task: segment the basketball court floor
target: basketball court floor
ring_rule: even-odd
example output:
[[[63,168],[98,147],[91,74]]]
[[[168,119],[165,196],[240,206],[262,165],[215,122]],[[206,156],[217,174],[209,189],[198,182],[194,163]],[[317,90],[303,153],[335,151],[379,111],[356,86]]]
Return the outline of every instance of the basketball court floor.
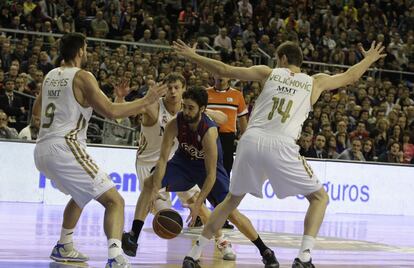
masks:
[[[107,245],[102,226],[104,209],[97,203],[90,204],[86,207],[75,232],[75,242],[79,250],[90,256],[90,261],[84,265],[54,263],[48,257],[53,246],[59,237],[63,206],[53,206],[40,204],[0,202],[0,267],[15,268],[40,268],[47,267],[60,268],[83,267],[104,267],[107,256]],[[312,253],[316,267],[331,268],[354,267],[414,267],[414,217],[340,214],[328,214],[322,226],[316,248]],[[303,228],[302,220],[304,216],[302,213],[245,211],[259,231],[263,240],[275,250],[282,267],[291,267],[291,262],[297,253]],[[151,230],[152,215],[147,220],[139,244],[137,257],[129,259],[133,267],[181,267],[182,259],[191,247],[192,240],[200,233],[200,229],[187,229],[177,238],[170,240],[161,240]],[[237,231],[229,231],[228,234],[238,255],[235,262],[221,260],[211,241],[204,254],[201,263],[202,267],[242,267],[247,268],[262,267],[260,256],[255,247]],[[130,227],[133,217],[134,207],[126,207],[126,226]],[[186,216],[189,211],[179,211]]]

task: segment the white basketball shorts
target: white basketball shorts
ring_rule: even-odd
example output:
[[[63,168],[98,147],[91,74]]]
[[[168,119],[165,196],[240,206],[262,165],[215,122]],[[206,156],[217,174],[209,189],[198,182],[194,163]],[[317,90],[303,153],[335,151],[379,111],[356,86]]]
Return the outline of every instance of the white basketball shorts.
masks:
[[[45,176],[53,181],[61,192],[71,195],[74,200],[79,207],[83,208],[90,200],[99,198],[104,193],[115,186],[107,174],[100,170],[96,163],[86,152],[86,147],[75,141],[71,141],[68,143],[48,143],[44,142],[36,145],[34,153],[35,164],[38,170],[45,174]]]
[[[300,194],[305,196],[319,190],[322,186],[317,177],[313,172],[311,168],[303,157],[299,155],[299,146],[287,138],[275,138],[264,135],[256,131],[248,131],[242,137],[238,144],[235,160],[232,171],[229,190],[231,194],[238,196],[248,193],[260,198],[263,198],[262,187],[267,178],[278,198],[283,198]]]

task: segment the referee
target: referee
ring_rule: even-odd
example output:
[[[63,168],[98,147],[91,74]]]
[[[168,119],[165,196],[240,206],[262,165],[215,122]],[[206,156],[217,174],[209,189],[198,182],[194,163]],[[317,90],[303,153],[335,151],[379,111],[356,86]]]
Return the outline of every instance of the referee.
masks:
[[[223,161],[224,167],[230,176],[233,163],[233,157],[235,149],[235,142],[237,131],[237,119],[239,123],[239,129],[240,135],[243,134],[247,126],[247,118],[248,110],[242,93],[238,90],[234,89],[229,86],[229,78],[221,78],[215,77],[215,86],[207,89],[208,95],[208,104],[207,108],[221,111],[225,113],[228,118],[227,122],[219,126],[219,136],[221,141],[223,152]]]

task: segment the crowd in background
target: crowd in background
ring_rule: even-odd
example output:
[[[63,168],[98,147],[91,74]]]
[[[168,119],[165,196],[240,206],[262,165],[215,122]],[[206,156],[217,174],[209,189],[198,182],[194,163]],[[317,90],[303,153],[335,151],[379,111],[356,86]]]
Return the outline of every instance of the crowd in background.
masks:
[[[161,81],[168,74],[174,71],[183,74],[188,86],[210,87],[214,85],[213,76],[191,63],[180,58],[173,52],[162,46],[169,46],[173,40],[182,39],[189,43],[198,42],[198,47],[206,49],[214,48],[217,52],[210,56],[236,66],[251,66],[255,64],[272,64],[267,55],[273,58],[278,45],[287,40],[296,41],[302,48],[305,60],[333,64],[353,65],[363,58],[357,47],[360,43],[367,49],[374,40],[385,44],[388,56],[376,63],[375,68],[414,72],[414,4],[410,1],[397,0],[379,1],[284,1],[262,0],[219,1],[207,0],[180,1],[168,0],[162,1],[88,0],[27,0],[23,1],[1,1],[0,27],[4,28],[51,33],[81,32],[90,37],[144,43],[152,46],[126,45],[103,42],[88,42],[88,64],[84,67],[96,76],[103,91],[109,98],[114,98],[114,87],[123,79],[129,79],[131,92],[127,97],[128,101],[145,96],[149,80]],[[324,93],[316,104],[304,125],[302,134],[298,141],[302,155],[309,157],[404,163],[414,163],[414,107],[413,76],[382,72],[370,72],[368,76],[351,86]],[[36,139],[40,119],[29,117],[32,101],[27,95],[35,96],[39,93],[44,76],[54,67],[59,53],[58,37],[4,32],[0,35],[0,138],[11,138]],[[134,138],[128,130],[113,124],[97,122],[90,127],[90,141],[117,144],[130,144]],[[231,81],[231,86],[242,91],[250,112],[262,86],[257,82]],[[344,69],[319,67],[305,63],[303,70],[310,74],[321,71],[333,74]],[[139,128],[139,117],[121,119],[115,123],[134,128]]]

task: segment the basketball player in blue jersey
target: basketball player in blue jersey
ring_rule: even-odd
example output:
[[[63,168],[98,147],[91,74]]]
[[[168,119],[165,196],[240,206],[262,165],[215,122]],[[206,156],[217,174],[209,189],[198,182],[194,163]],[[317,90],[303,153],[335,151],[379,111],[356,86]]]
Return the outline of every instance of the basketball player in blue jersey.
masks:
[[[168,89],[166,95],[151,105],[140,111],[142,118],[141,130],[137,154],[136,167],[139,183],[140,191],[143,191],[144,179],[151,175],[151,170],[156,164],[159,158],[164,130],[167,123],[174,118],[181,109],[182,103],[182,94],[186,89],[186,79],[179,73],[171,73],[163,80]],[[143,227],[144,223],[135,215],[130,232],[124,232],[122,239],[122,246],[125,254],[129,256],[136,256],[138,244],[138,237]],[[154,214],[163,209],[171,208],[170,194],[162,188],[154,201],[151,210]],[[221,229],[216,234],[217,247],[220,249],[224,259],[230,260],[235,258],[235,254],[232,249],[230,244],[222,235]],[[200,190],[196,184],[194,187],[185,192],[177,192],[178,197],[183,204],[188,203]],[[216,122],[221,124],[226,122],[227,117],[222,111],[208,110],[205,112]],[[129,88],[124,88],[124,91],[116,90],[117,101],[123,102],[125,97],[129,92]],[[205,223],[210,213],[207,207],[203,205],[200,216]],[[174,148],[178,146],[178,142],[174,142]],[[174,152],[172,151],[169,157],[172,158]]]
[[[219,61],[210,59],[199,55],[195,52],[195,46],[190,47],[180,40],[173,43],[176,52],[203,67],[214,75],[249,81],[260,81],[263,86],[261,93],[257,99],[246,131],[239,142],[234,163],[229,195],[213,212],[203,230],[202,234],[183,262],[183,267],[196,267],[203,248],[208,242],[215,230],[223,224],[223,220],[240,204],[246,193],[250,193],[255,196],[262,198],[262,186],[265,180],[269,180],[277,196],[283,198],[300,194],[305,196],[310,204],[304,222],[304,233],[300,250],[292,265],[293,268],[313,268],[311,253],[314,246],[315,238],[322,223],[329,198],[317,177],[307,164],[305,159],[299,155],[299,147],[295,141],[299,137],[302,125],[312,107],[316,102],[323,91],[335,89],[349,85],[357,81],[370,66],[379,59],[387,55],[382,53],[384,48],[380,43],[376,45],[374,41],[367,52],[361,47],[364,59],[350,68],[345,72],[334,75],[318,74],[311,76],[301,72],[300,66],[303,60],[302,51],[296,43],[290,42],[282,43],[277,50],[277,67],[272,69],[267,66],[254,66],[247,68],[230,66]]]
[[[157,163],[153,174],[144,180],[144,188],[139,197],[136,211],[139,219],[143,222],[148,213],[148,208],[152,199],[158,195],[159,189],[166,187],[167,191],[185,191],[197,184],[201,189],[199,196],[189,205],[191,213],[188,219],[193,223],[198,215],[205,199],[215,206],[222,202],[228,193],[229,187],[229,177],[223,165],[221,142],[218,138],[217,125],[204,113],[208,102],[208,96],[206,91],[202,89],[190,89],[183,93],[183,106],[182,111],[166,125],[161,147],[160,157]],[[236,210],[229,214],[229,220],[248,238],[258,247],[265,263],[270,267],[278,267],[274,254],[262,241],[248,218]],[[178,147],[172,159],[168,161],[175,138],[178,138]]]

